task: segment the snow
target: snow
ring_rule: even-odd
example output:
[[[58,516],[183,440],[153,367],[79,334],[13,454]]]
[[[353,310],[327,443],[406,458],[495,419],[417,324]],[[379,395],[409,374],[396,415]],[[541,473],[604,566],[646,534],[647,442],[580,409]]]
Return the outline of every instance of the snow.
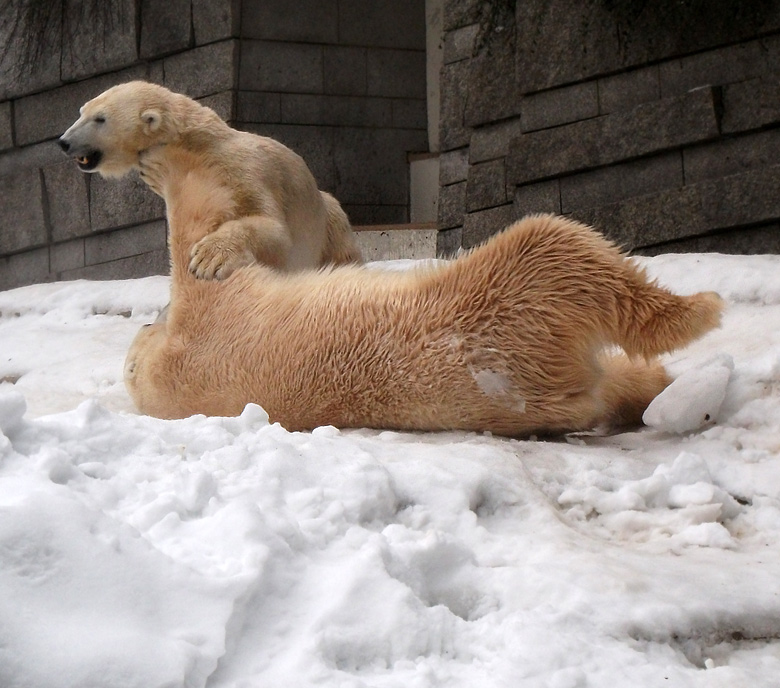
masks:
[[[288,433],[253,404],[239,417],[163,421],[137,415],[122,385],[122,363],[137,328],[153,320],[168,300],[168,281],[161,277],[126,281],[43,284],[0,293],[0,660],[0,685],[6,688],[110,686],[114,688],[219,688],[335,686],[349,688],[664,686],[669,687],[775,687],[780,670],[780,256],[668,255],[642,261],[651,273],[678,293],[717,290],[729,303],[722,328],[665,361],[677,380],[647,410],[648,427],[611,436],[585,432],[552,441],[521,441],[467,433],[418,434],[320,428],[311,433]],[[501,382],[476,371],[490,388]]]

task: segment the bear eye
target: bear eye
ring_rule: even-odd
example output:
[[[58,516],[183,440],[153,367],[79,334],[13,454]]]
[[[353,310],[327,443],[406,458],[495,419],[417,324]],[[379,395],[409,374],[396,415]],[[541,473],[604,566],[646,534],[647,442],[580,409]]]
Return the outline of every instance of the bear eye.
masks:
[[[100,124],[104,124],[106,120],[105,116],[101,115],[97,115],[96,117],[95,115],[94,122]]]

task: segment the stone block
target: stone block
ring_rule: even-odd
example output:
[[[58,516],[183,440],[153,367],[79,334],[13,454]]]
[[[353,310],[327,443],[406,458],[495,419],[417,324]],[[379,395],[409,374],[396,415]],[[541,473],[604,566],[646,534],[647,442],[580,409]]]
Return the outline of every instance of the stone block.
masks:
[[[780,253],[780,225],[771,224],[766,226],[753,228],[742,228],[715,233],[638,249],[636,253],[643,255],[656,255],[664,253],[700,253],[715,252],[727,254],[747,255],[758,254],[775,254]]]
[[[298,94],[281,94],[281,123],[345,126],[390,127],[392,123],[392,101],[388,99],[359,97]]]
[[[601,0],[584,0],[576,4],[569,0],[525,0],[517,5],[516,15],[517,27],[523,27],[523,40],[517,43],[517,74],[521,93],[527,93],[621,71],[633,67],[700,52],[735,43],[763,34],[768,35],[780,28],[780,5],[776,3],[702,2],[676,3],[672,12],[669,3],[651,3],[605,2]]]
[[[91,227],[94,232],[165,218],[165,205],[163,200],[152,192],[141,180],[136,173],[120,179],[104,179],[94,174],[90,180],[90,193]]]
[[[51,234],[51,241],[58,242],[87,235],[91,232],[89,206],[88,175],[82,173],[71,160],[53,166],[49,166],[43,169],[44,180]]]
[[[202,45],[228,38],[238,38],[241,12],[240,0],[192,0],[192,19],[196,45]]]
[[[448,259],[454,258],[462,249],[462,226],[445,230],[440,230],[437,235],[437,256],[441,258]]]
[[[148,70],[141,65],[43,92],[18,99],[14,105],[14,121],[17,145],[24,146],[61,135],[79,116],[79,110],[82,105],[113,85],[137,79],[146,79]]]
[[[596,80],[525,96],[520,102],[520,113],[522,129],[526,131],[530,131],[547,128],[594,117],[599,114],[599,106],[597,84]]]
[[[277,93],[266,93],[250,91],[239,91],[237,95],[237,120],[242,123],[277,123],[281,121],[281,95]]]
[[[463,225],[466,205],[466,181],[444,186],[440,188],[438,211],[438,222],[440,229],[446,229]]]
[[[427,94],[426,89],[426,56],[424,51],[394,50],[368,48],[367,53],[367,94],[375,96],[425,99]]]
[[[229,123],[236,119],[236,97],[232,90],[219,93],[197,99],[200,104],[213,110],[220,118]]]
[[[762,77],[743,82],[730,85],[723,88],[723,107],[722,128],[723,134],[729,134],[776,124],[780,121],[780,74],[770,74]]]
[[[715,96],[711,89],[701,89],[682,96],[644,104],[632,109],[551,129],[527,133],[511,141],[507,163],[507,177],[510,182],[520,184],[591,168],[715,138],[719,135]]]
[[[39,144],[35,144],[21,148],[13,148],[6,151],[0,156],[0,176],[16,174],[19,170],[61,163],[65,160],[63,154],[58,145],[51,141]]]
[[[546,181],[515,187],[513,200],[514,206],[514,213],[516,217],[522,217],[529,214],[540,213],[551,213],[558,214],[562,212],[561,203],[560,180],[554,179]]]
[[[345,204],[409,205],[409,175],[408,154],[427,150],[427,135],[424,131],[341,127],[334,130],[334,156],[336,185],[334,193]]]
[[[498,159],[492,161],[471,165],[468,174],[466,201],[466,208],[468,212],[505,204],[507,200],[506,195],[505,168],[504,159]]]
[[[397,128],[420,129],[427,130],[427,104],[425,100],[419,99],[412,99],[396,98],[390,100],[392,108],[392,127]]]
[[[497,207],[466,214],[464,220],[462,245],[467,249],[478,245],[506,227],[516,219],[512,203]]]
[[[437,254],[437,237],[438,231],[434,229],[408,229],[395,228],[380,230],[365,230],[356,232],[357,242],[364,258],[369,261],[405,259],[424,259],[435,258]]]
[[[66,271],[60,274],[60,279],[71,279],[107,280],[130,279],[154,275],[168,274],[170,270],[170,262],[167,249],[157,249],[152,251],[115,260]]]
[[[165,221],[154,222],[98,234],[88,237],[84,241],[85,265],[99,264],[166,248],[167,234]]]
[[[322,47],[323,53],[323,91],[328,94],[349,95],[366,95],[368,86],[366,47],[358,47],[327,45]]]
[[[64,2],[62,64],[62,80],[69,81],[124,67],[135,62],[138,58],[136,26],[136,0],[115,0],[101,3]],[[159,3],[161,7],[174,3]]]
[[[60,84],[62,48],[62,7],[64,3],[56,2],[47,3],[43,12],[31,12],[37,3],[5,2],[2,6],[0,23],[0,101],[21,96]],[[30,19],[34,16],[44,19],[43,28],[31,25]]]
[[[13,137],[11,110],[11,103],[7,101],[7,102],[0,103],[0,150],[8,149],[14,146]]]
[[[84,267],[85,263],[85,256],[84,239],[75,239],[64,243],[56,244],[50,246],[50,271],[55,274],[59,274],[65,271],[72,270]]]
[[[511,141],[522,133],[520,117],[506,120],[478,127],[474,130],[470,138],[469,155],[470,162],[475,163],[505,156]]]
[[[465,148],[443,153],[439,156],[440,166],[440,171],[439,184],[443,186],[466,180],[468,176],[469,164],[469,148]]]
[[[720,229],[780,220],[780,194],[776,193],[780,185],[780,164],[697,184],[696,188],[701,198],[702,219],[705,229]]]
[[[468,25],[475,24],[479,19],[482,0],[444,0],[444,31],[450,31]]]
[[[36,169],[20,170],[13,174],[0,177],[0,196],[3,200],[0,206],[0,255],[24,250],[47,244],[48,234],[45,220],[43,188],[40,170]]]
[[[47,282],[54,279],[49,270],[49,253],[48,248],[41,248],[0,258],[0,290],[5,290],[37,283]]]
[[[241,28],[242,36],[247,38],[280,41],[323,43],[339,43],[338,23],[339,3],[335,0],[297,0],[293,9],[288,0],[263,0],[259,2],[242,2]]]
[[[334,151],[334,135],[335,129],[331,127],[296,125],[268,124],[264,125],[249,124],[241,128],[256,134],[272,138],[286,145],[302,157],[307,164],[321,189],[331,192],[335,191],[337,177],[335,168]]]
[[[465,62],[468,72],[468,93],[464,115],[464,122],[471,127],[518,115],[520,100],[516,85],[515,68],[514,28],[499,33],[493,32],[488,43],[471,59]]]
[[[780,129],[770,129],[737,137],[727,138],[710,143],[683,148],[683,164],[686,183],[691,184],[714,178],[722,177],[776,164],[780,157]]]
[[[470,139],[470,129],[465,124],[465,105],[468,95],[468,62],[458,62],[443,66],[441,73],[440,146],[442,151],[446,151],[467,146]]]
[[[624,109],[630,109],[644,103],[660,99],[659,69],[657,65],[635,69],[618,74],[598,79],[599,108],[601,115]]]
[[[145,59],[152,58],[186,49],[192,46],[191,0],[167,0],[163,3],[156,0],[141,0],[141,27],[140,56]]]
[[[298,93],[323,93],[323,46],[300,43],[280,43],[252,40],[241,40],[240,54],[239,88],[247,90]]]
[[[444,37],[443,56],[444,63],[447,64],[461,60],[468,59],[473,56],[476,40],[479,30],[479,24],[473,24],[446,32]]]
[[[190,50],[165,58],[163,63],[165,78],[164,85],[175,92],[184,93],[194,99],[233,89],[236,82],[236,73],[238,62],[238,41],[226,40]]]
[[[759,76],[765,68],[765,61],[762,56],[764,49],[760,41],[753,41],[729,46],[661,63],[659,67],[660,88],[662,97],[681,94],[703,86],[717,86],[747,80]]]
[[[657,192],[665,189],[681,187],[684,183],[682,157],[679,151],[670,152],[560,178],[560,200],[562,213],[567,213],[580,209],[608,204],[628,198]]]
[[[426,30],[425,3],[418,0],[372,0],[369,8],[364,0],[338,0],[338,32],[339,42],[350,45],[364,45],[424,51],[426,46]]]

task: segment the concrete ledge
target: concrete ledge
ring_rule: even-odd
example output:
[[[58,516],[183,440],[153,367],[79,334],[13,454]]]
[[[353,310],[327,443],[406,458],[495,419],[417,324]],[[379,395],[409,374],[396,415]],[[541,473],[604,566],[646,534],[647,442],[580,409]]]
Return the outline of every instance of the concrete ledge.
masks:
[[[366,261],[402,259],[416,259],[435,258],[437,254],[437,248],[438,230],[435,223],[415,223],[413,224],[381,225],[366,225],[353,227],[357,235],[358,244]]]

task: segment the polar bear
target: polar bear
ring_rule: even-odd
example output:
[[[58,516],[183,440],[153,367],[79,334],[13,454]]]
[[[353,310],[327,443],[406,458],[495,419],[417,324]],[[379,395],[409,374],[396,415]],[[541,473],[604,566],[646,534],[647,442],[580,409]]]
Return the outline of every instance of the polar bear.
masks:
[[[135,81],[112,87],[82,106],[78,120],[59,138],[60,148],[76,159],[83,172],[97,172],[106,177],[119,177],[137,168],[145,182],[170,205],[174,201],[156,172],[160,164],[172,151],[187,150],[231,189],[231,212],[219,227],[191,248],[190,269],[197,277],[224,279],[239,267],[257,262],[287,271],[315,268],[328,264],[359,263],[361,258],[348,218],[334,196],[318,190],[315,180],[302,158],[276,140],[232,129],[210,109],[185,96],[151,83]]]
[[[390,272],[349,266],[285,275],[261,265],[245,266],[223,281],[196,280],[188,270],[189,249],[232,214],[232,194],[194,154],[180,150],[165,160],[165,194],[174,200],[168,210],[173,274],[168,322],[146,325],[137,335],[126,357],[124,381],[139,411],[166,419],[200,414],[224,416],[237,415],[252,401],[289,430],[307,430],[324,425],[412,430],[474,430],[512,436],[585,429],[601,425],[638,424],[648,403],[671,382],[655,355],[684,346],[719,324],[722,303],[713,292],[679,297],[649,281],[644,272],[595,231],[579,223],[551,215],[532,216],[519,221],[483,245],[454,260],[406,272]],[[620,345],[626,354],[611,351],[613,345]]]

